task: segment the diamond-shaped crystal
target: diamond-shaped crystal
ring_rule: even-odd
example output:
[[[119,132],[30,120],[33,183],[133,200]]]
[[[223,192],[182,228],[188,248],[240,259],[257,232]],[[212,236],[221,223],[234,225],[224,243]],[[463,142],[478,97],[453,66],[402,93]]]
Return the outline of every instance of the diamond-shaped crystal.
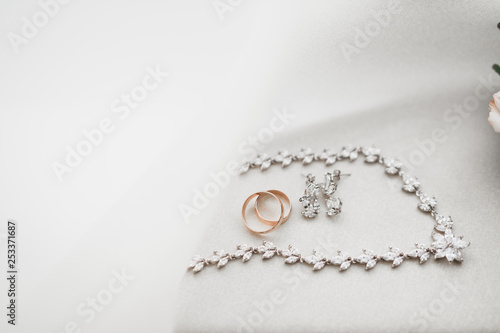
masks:
[[[396,258],[395,259],[393,262],[392,266],[393,268],[398,266],[403,262],[404,258],[404,257],[401,256]]]
[[[251,258],[253,254],[251,251],[249,252],[247,252],[243,255],[242,260],[244,262],[245,262],[251,259]]]
[[[286,257],[285,263],[289,264],[293,264],[297,262],[299,259],[299,257],[297,256],[291,256],[287,258]]]
[[[351,266],[351,262],[350,261],[347,261],[343,262],[340,266],[340,270],[342,271],[346,270]]]
[[[218,263],[217,267],[220,268],[224,267],[228,262],[229,259],[226,257],[227,258],[222,258]]]
[[[327,215],[332,216],[339,214],[341,211],[342,203],[340,199],[335,197],[331,197],[326,200],[327,211]]]
[[[213,256],[209,259],[209,261],[211,264],[215,264],[219,262],[220,258],[220,257],[215,255]]]
[[[269,168],[270,167],[272,162],[271,163],[271,159],[268,159],[264,161],[263,162],[261,165],[261,170],[265,170]]]
[[[205,266],[203,262],[198,263],[193,269],[193,272],[196,273],[200,272],[204,267]]]
[[[420,263],[424,263],[425,262],[429,259],[430,255],[430,253],[428,252],[423,253],[420,257]]]
[[[277,252],[273,251],[268,251],[264,253],[262,257],[263,259],[267,259],[272,258],[275,254]]]
[[[246,162],[248,163],[244,163],[240,168],[239,172],[240,174],[244,174],[244,173],[248,172],[248,171],[250,167],[250,163]]]
[[[290,165],[293,160],[291,156],[287,156],[289,157],[284,158],[282,163],[282,167],[286,167],[286,166]]]
[[[365,254],[363,254],[356,258],[356,261],[360,263],[366,264],[370,259],[370,256],[369,256]]]
[[[326,264],[326,262],[324,261],[320,261],[318,262],[314,265],[313,270],[321,270]]]
[[[365,268],[367,269],[367,270],[372,268],[376,265],[377,261],[378,260],[372,259],[368,261]]]
[[[312,255],[310,256],[308,256],[303,258],[304,262],[308,263],[306,264],[310,264],[312,265],[316,264],[317,260],[316,256]]]
[[[306,155],[302,161],[303,164],[306,165],[311,163],[314,159],[314,155]]]
[[[386,254],[382,256],[383,260],[388,261],[392,261],[396,258],[396,254],[392,252],[390,252],[386,253]]]
[[[325,161],[326,166],[329,166],[335,163],[337,159],[336,155],[328,157]]]

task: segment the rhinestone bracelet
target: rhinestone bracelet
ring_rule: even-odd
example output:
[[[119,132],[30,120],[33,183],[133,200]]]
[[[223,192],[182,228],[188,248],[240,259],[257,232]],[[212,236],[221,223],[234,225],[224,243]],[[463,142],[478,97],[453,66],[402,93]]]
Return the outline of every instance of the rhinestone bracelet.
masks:
[[[229,253],[222,250],[217,250],[209,257],[194,256],[189,267],[195,273],[200,272],[205,266],[212,265],[222,268],[230,261],[241,259],[244,262],[248,261],[256,254],[261,254],[262,259],[269,259],[276,256],[284,257],[286,264],[304,263],[313,266],[313,271],[318,271],[329,265],[339,266],[340,271],[346,270],[353,264],[364,265],[366,270],[373,268],[380,261],[392,262],[392,268],[399,267],[406,259],[417,259],[422,265],[434,254],[434,259],[446,258],[450,263],[463,261],[461,250],[467,247],[471,244],[463,240],[461,236],[454,236],[452,217],[438,214],[436,210],[437,202],[434,196],[427,195],[420,190],[420,183],[417,178],[406,174],[402,171],[403,166],[401,162],[396,159],[382,156],[379,149],[375,147],[366,148],[350,146],[345,146],[338,152],[326,149],[321,154],[316,154],[310,149],[302,149],[298,154],[293,154],[287,151],[281,151],[273,157],[264,154],[259,156],[253,161],[244,163],[241,167],[240,174],[245,173],[251,169],[258,168],[265,170],[274,164],[281,164],[283,168],[294,162],[301,162],[304,166],[316,161],[322,161],[328,166],[342,160],[354,161],[362,154],[366,163],[384,165],[385,173],[391,176],[399,176],[402,180],[402,189],[406,192],[416,194],[419,200],[418,207],[421,211],[429,213],[435,221],[434,229],[438,232],[432,232],[433,241],[430,246],[415,242],[415,248],[408,252],[404,252],[397,248],[391,246],[386,254],[377,255],[372,251],[364,249],[361,255],[351,256],[340,250],[336,256],[329,258],[316,250],[310,255],[302,255],[298,249],[290,245],[286,249],[282,249],[267,241],[263,241],[262,245],[255,247],[244,244],[238,245],[235,253]]]

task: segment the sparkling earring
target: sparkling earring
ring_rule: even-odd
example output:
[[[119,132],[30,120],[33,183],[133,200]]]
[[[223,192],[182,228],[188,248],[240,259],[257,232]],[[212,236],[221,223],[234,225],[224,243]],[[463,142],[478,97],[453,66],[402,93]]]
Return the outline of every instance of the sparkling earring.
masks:
[[[342,202],[339,197],[334,197],[333,195],[337,189],[337,185],[336,181],[340,180],[340,174],[341,174],[340,170],[334,170],[333,173],[325,173],[325,182],[322,186],[322,193],[326,196],[325,203],[327,207],[327,211],[326,212],[328,216],[334,216],[340,214],[342,206]]]
[[[313,218],[317,216],[320,210],[320,207],[318,199],[320,186],[315,181],[315,176],[311,174],[307,174],[306,188],[303,195],[299,200],[302,204],[305,209],[301,212],[303,216],[309,218]]]

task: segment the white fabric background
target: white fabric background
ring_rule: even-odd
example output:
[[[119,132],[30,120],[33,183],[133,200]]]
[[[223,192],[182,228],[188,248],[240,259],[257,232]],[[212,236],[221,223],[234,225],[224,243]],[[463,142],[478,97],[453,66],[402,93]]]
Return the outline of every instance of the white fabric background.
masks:
[[[279,136],[263,150],[271,154],[284,148],[296,151],[303,146],[317,151],[327,147],[338,148],[344,144],[378,145],[384,154],[407,159],[418,147],[417,142],[430,139],[435,128],[443,129],[447,136],[412,172],[421,179],[423,191],[437,195],[439,211],[454,217],[457,233],[473,244],[463,252],[465,260],[461,265],[432,260],[421,266],[414,262],[405,263],[395,270],[382,263],[369,272],[354,266],[342,274],[328,267],[314,274],[307,265],[286,265],[279,259],[264,261],[257,257],[246,263],[232,262],[223,269],[206,268],[199,274],[186,273],[179,296],[176,329],[180,332],[283,332],[324,331],[355,332],[445,331],[476,332],[499,331],[500,323],[497,314],[500,309],[500,296],[497,240],[500,235],[499,216],[500,140],[486,121],[488,100],[482,100],[479,107],[455,127],[444,119],[446,110],[473,94],[481,76],[488,76],[498,54],[500,33],[496,27],[498,4],[460,2],[456,7],[447,2],[407,2],[394,24],[381,33],[353,64],[345,65],[338,53],[339,40],[345,38],[340,31],[351,31],[351,24],[362,26],[370,11],[384,6],[385,2],[377,1],[359,8],[357,12],[332,5],[306,24],[296,24],[297,34],[291,34],[290,50],[301,50],[302,54],[272,73],[266,85],[274,95],[282,96],[300,115],[295,123],[304,120],[304,124]],[[215,249],[233,250],[240,243],[259,244],[263,237],[282,247],[291,243],[305,253],[317,247],[330,256],[339,249],[358,255],[363,247],[382,253],[390,245],[409,250],[417,242],[430,243],[433,220],[417,210],[417,199],[402,192],[398,181],[384,175],[382,167],[357,163],[340,162],[335,167],[354,175],[340,181],[338,193],[344,201],[343,213],[331,221],[321,216],[310,222],[301,218],[298,200],[304,189],[303,172],[310,171],[320,175],[326,170],[320,165],[306,167],[295,165],[284,170],[274,167],[263,173],[255,171],[235,179],[215,200],[213,213],[202,216],[209,224],[195,254],[208,255]],[[240,215],[241,205],[250,193],[270,188],[282,190],[289,195],[294,206],[292,217],[281,229],[264,237],[254,235],[244,228]],[[259,312],[259,307],[270,300],[273,292],[282,293],[284,301],[269,310]],[[327,115],[339,106],[352,113],[343,117]],[[321,118],[307,110],[323,110]],[[500,80],[495,76],[497,89]]]
[[[355,41],[356,28],[365,29],[373,20],[373,12],[388,9],[387,0],[231,1],[233,8],[221,20],[211,1],[111,0],[67,1],[42,29],[15,53],[7,34],[21,33],[23,22],[42,10],[39,0],[1,1],[0,78],[0,205],[0,270],[5,271],[5,221],[13,217],[20,225],[19,326],[11,327],[2,319],[0,332],[63,332],[68,324],[75,321],[83,332],[169,332],[176,318],[177,331],[237,331],[239,317],[245,318],[255,310],[253,302],[265,300],[273,289],[291,284],[281,281],[284,274],[303,272],[306,278],[296,290],[287,293],[287,299],[258,329],[278,331],[329,330],[443,330],[447,323],[460,330],[492,331],[498,327],[496,273],[498,139],[487,123],[487,99],[482,99],[474,112],[455,129],[442,118],[447,109],[474,93],[480,78],[492,74],[491,65],[499,62],[498,1],[413,0],[403,2],[400,11],[348,64],[339,46]],[[210,171],[221,171],[229,160],[247,158],[237,147],[269,125],[274,109],[285,109],[297,117],[262,150],[337,147],[346,143],[379,145],[385,153],[406,158],[418,148],[415,140],[429,139],[435,126],[445,129],[448,139],[414,169],[425,189],[437,196],[441,210],[455,217],[458,232],[472,242],[462,266],[430,262],[423,267],[408,263],[394,271],[384,264],[368,273],[354,267],[343,275],[331,270],[314,274],[306,267],[285,267],[280,261],[233,263],[220,272],[208,269],[195,278],[185,270],[192,254],[207,254],[215,248],[232,249],[237,243],[260,241],[244,230],[239,215],[240,205],[248,194],[271,186],[285,190],[294,201],[303,191],[302,171],[325,172],[323,167],[276,169],[236,178],[196,216],[184,219],[179,207],[192,204],[195,191],[211,182]],[[353,174],[339,189],[346,208],[337,221],[301,221],[296,200],[293,218],[271,238],[281,245],[292,243],[305,251],[330,244],[325,251],[340,248],[355,253],[365,246],[381,252],[390,244],[409,248],[414,241],[428,241],[433,221],[415,210],[416,201],[402,193],[380,169],[359,163],[338,165]],[[51,165],[64,160],[67,146],[75,147],[84,137],[81,131],[94,129],[102,118],[113,118],[117,128],[60,183]],[[123,122],[112,110],[111,103],[141,83],[149,65],[171,73]],[[90,321],[76,309],[108,288],[115,272],[124,270],[135,279]],[[412,314],[438,304],[447,282],[468,285],[443,311],[424,324],[410,322]],[[0,304],[6,301],[7,280],[0,278]]]

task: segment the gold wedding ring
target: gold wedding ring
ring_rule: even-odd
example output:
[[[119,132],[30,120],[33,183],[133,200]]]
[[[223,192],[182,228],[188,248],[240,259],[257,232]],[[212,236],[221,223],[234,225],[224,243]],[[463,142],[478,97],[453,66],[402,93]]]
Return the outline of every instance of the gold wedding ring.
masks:
[[[265,234],[270,232],[280,227],[284,223],[288,220],[292,208],[290,200],[283,192],[276,190],[270,190],[262,192],[257,192],[249,196],[245,201],[242,208],[242,215],[245,226],[251,231],[258,234]],[[279,203],[280,207],[280,217],[276,220],[272,220],[264,218],[261,214],[259,210],[259,200],[266,196],[271,196]],[[263,223],[271,227],[264,230],[257,230],[252,228],[248,223],[246,218],[246,214],[247,206],[255,197],[254,209],[258,219]],[[287,208],[285,211],[285,206],[283,205],[283,201],[287,204]]]

